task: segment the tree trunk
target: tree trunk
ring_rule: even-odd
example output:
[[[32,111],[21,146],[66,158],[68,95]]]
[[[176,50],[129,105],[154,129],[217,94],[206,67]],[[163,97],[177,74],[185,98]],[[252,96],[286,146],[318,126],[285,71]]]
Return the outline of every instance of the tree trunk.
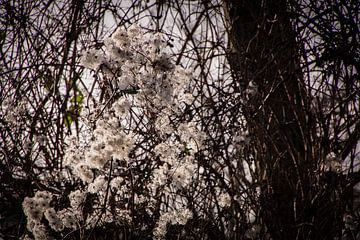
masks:
[[[322,180],[316,177],[320,160],[324,153],[318,146],[314,129],[315,125],[310,110],[302,77],[294,31],[290,21],[290,17],[285,0],[276,1],[274,0],[234,1],[229,0],[224,2],[229,32],[229,60],[232,70],[233,77],[237,80],[243,98],[247,99],[243,110],[255,148],[255,160],[261,186],[261,217],[265,226],[273,239],[332,239],[337,234],[333,228],[337,223],[337,216],[334,211],[337,205],[334,184],[328,183],[320,184]]]

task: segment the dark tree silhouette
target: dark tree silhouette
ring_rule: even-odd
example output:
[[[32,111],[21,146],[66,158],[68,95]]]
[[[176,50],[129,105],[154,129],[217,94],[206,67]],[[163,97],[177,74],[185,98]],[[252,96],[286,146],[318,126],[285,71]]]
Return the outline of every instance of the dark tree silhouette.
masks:
[[[342,235],[343,226],[342,219],[348,207],[344,203],[350,198],[348,186],[353,186],[358,180],[352,179],[351,175],[320,172],[329,152],[335,152],[341,163],[347,159],[351,161],[348,173],[352,173],[359,132],[358,101],[359,100],[358,57],[349,53],[350,48],[354,53],[359,51],[357,18],[359,4],[351,1],[335,3],[331,1],[323,1],[316,3],[277,1],[226,1],[230,43],[229,62],[232,68],[233,76],[238,81],[243,95],[251,81],[258,87],[258,94],[250,99],[243,112],[249,126],[255,146],[255,160],[258,165],[261,189],[261,216],[270,234],[273,239],[335,239]],[[346,119],[345,126],[340,119]],[[329,99],[330,103],[326,103],[324,98]],[[316,70],[322,72],[317,76]],[[327,104],[331,105],[329,112]],[[332,119],[337,119],[332,125]]]

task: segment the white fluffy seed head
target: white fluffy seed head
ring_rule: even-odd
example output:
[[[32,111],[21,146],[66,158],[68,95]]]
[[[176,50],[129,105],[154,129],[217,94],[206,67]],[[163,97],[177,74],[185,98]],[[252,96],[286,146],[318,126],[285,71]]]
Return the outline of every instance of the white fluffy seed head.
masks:
[[[92,182],[94,175],[88,164],[82,163],[80,163],[76,165],[74,171],[75,169],[75,174],[83,181],[88,183]]]

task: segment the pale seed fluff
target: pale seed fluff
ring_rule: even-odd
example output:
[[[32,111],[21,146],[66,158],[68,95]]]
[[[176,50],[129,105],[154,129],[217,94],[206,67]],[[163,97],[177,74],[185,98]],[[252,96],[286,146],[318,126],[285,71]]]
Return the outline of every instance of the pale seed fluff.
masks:
[[[49,224],[50,227],[54,230],[58,232],[63,230],[64,228],[64,226],[61,220],[58,216],[57,212],[52,208],[48,208],[45,212],[44,215],[47,220],[48,220]]]
[[[120,90],[123,90],[129,88],[130,85],[134,84],[134,80],[133,77],[128,74],[125,74],[121,75],[118,79],[117,83]]]
[[[73,151],[68,151],[65,153],[64,160],[64,165],[69,166],[78,164],[81,160],[81,159],[78,153]]]
[[[192,212],[188,209],[182,209],[182,210],[177,212],[176,218],[172,221],[173,225],[175,223],[182,225],[185,225],[190,218],[192,218]]]
[[[258,88],[257,84],[253,81],[250,81],[245,91],[245,94],[246,92],[248,98],[250,98],[254,96],[258,93]]]
[[[130,26],[127,32],[129,37],[135,40],[137,40],[141,38],[142,36],[142,32],[140,28],[137,24],[134,24]]]
[[[28,218],[28,220],[32,220],[36,222],[40,222],[43,216],[44,211],[48,208],[49,208],[50,202],[52,198],[52,194],[48,192],[44,191],[38,191],[33,198],[26,197],[23,202],[22,204],[24,213]]]
[[[167,143],[163,142],[155,146],[154,150],[156,154],[162,156],[162,157],[166,157],[173,154],[173,152],[171,148]]]
[[[83,163],[80,163],[76,165],[74,171],[75,169],[74,173],[83,181],[88,183],[92,182],[94,176],[92,171],[88,165]]]
[[[191,122],[187,123],[181,123],[178,127],[177,131],[180,136],[181,140],[182,141],[187,144],[190,148],[194,149],[197,148],[201,148],[204,141],[206,137],[205,133],[197,129],[196,124],[197,123]]]
[[[99,50],[94,49],[90,49],[84,53],[83,54],[80,60],[80,65],[90,69],[97,70],[101,64],[102,64],[105,62],[105,58],[103,57],[103,53]]]
[[[123,61],[127,56],[126,52],[119,48],[114,44],[114,40],[112,38],[108,38],[104,40],[104,42],[106,49],[106,54],[112,59],[117,59],[115,60],[119,63]]]
[[[116,159],[128,161],[129,159],[129,154],[132,149],[134,145],[134,141],[132,136],[130,135],[121,134],[119,133],[118,137],[121,138],[122,138],[122,143],[120,143],[114,144],[113,149],[112,157]]]
[[[153,36],[152,41],[152,43],[155,47],[160,48],[165,48],[166,46],[166,44],[163,38],[164,38],[162,33],[157,33]]]
[[[85,154],[85,162],[88,163],[89,167],[98,169],[102,169],[105,164],[106,164],[107,160],[108,159],[104,158],[100,151],[96,151],[92,149],[90,149],[90,151]]]
[[[37,191],[35,194],[35,198],[42,199],[46,201],[46,202],[50,202],[52,197],[52,194],[50,192],[44,191]]]
[[[35,240],[44,240],[49,239],[48,232],[45,226],[46,225],[44,225],[40,223],[36,223],[33,228],[32,231],[32,232],[34,236]]]
[[[173,180],[173,185],[178,189],[187,187],[191,182],[193,177],[195,166],[194,164],[190,163],[186,163],[179,166],[175,167],[172,178]]]
[[[91,193],[98,193],[99,191],[103,191],[105,190],[107,185],[107,181],[103,175],[99,175],[94,181],[94,182],[89,184],[88,187],[87,191]]]
[[[62,221],[63,225],[67,228],[72,229],[76,229],[77,227],[77,219],[73,213],[67,209],[64,209],[58,212],[59,219],[60,218]]]
[[[120,177],[116,177],[111,180],[110,185],[111,189],[115,190],[119,190],[120,189],[122,184],[124,181],[124,179],[123,178],[119,176]]]
[[[219,206],[224,208],[225,207],[229,207],[231,204],[231,198],[229,194],[227,193],[221,193],[218,198],[218,202]]]
[[[174,130],[172,126],[170,124],[170,120],[169,118],[170,112],[166,110],[163,110],[159,115],[155,122],[155,127],[157,131],[163,135],[168,134],[170,134],[174,132]]]
[[[190,218],[192,218],[192,212],[188,209],[180,209],[178,210],[174,210],[170,212],[163,213],[160,217],[157,223],[153,233],[155,238],[158,239],[164,239],[166,234],[167,228],[167,224],[170,224],[175,225],[173,224],[185,225]]]
[[[116,116],[120,117],[124,117],[125,115],[129,113],[131,107],[131,103],[125,98],[120,98],[119,100],[114,103],[113,108],[115,112]]]
[[[22,240],[34,240],[27,234],[20,239]]]
[[[192,76],[192,72],[191,70],[187,70],[178,65],[178,66],[175,67],[174,74],[174,82],[175,80],[177,84],[183,86],[187,84],[190,80]]]
[[[153,178],[151,183],[149,184],[148,188],[152,190],[153,193],[155,193],[158,187],[165,185],[167,181],[168,177],[169,168],[168,168],[167,164],[164,164],[158,168],[154,170],[153,174]]]
[[[41,207],[40,206],[38,203],[36,198],[32,198],[26,197],[23,202],[23,210],[29,221],[30,220],[37,221],[41,221],[43,214],[43,213],[45,209]]]
[[[38,221],[36,221],[32,219],[28,218],[27,221],[27,223],[26,227],[29,232],[31,232],[37,222]]]
[[[76,209],[80,207],[84,201],[86,196],[86,193],[80,190],[75,190],[77,191],[72,191],[69,195],[70,204],[72,208]]]
[[[127,33],[125,29],[121,28],[118,28],[111,37],[114,42],[115,46],[119,47],[119,48],[124,50],[128,48],[130,45],[130,40]]]
[[[326,171],[341,172],[342,168],[341,158],[340,160],[339,156],[338,158],[334,152],[330,152],[326,157],[325,162],[325,164],[323,164],[322,169]]]
[[[165,239],[165,237],[167,229],[167,224],[169,220],[168,214],[163,214],[160,218],[155,229],[154,228],[153,234],[155,238],[161,240],[161,239]]]
[[[178,101],[181,102],[188,104],[190,104],[194,101],[194,97],[193,94],[189,93],[185,93],[183,94],[179,94],[178,97]]]

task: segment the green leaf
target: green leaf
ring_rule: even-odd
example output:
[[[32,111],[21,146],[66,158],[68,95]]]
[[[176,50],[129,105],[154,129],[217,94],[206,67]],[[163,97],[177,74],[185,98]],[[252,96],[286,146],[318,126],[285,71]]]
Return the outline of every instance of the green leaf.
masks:
[[[73,119],[71,115],[72,114],[66,114],[64,118],[64,123],[68,129],[69,128],[70,128],[71,125],[73,121]]]
[[[128,89],[122,91],[126,94],[137,94],[139,89],[133,88],[134,89]]]
[[[4,41],[6,37],[6,31],[0,31],[0,42]]]
[[[70,102],[74,103],[78,103],[76,104],[81,105],[83,103],[83,99],[84,99],[83,95],[79,92],[80,94],[77,95],[73,97],[72,98],[70,101]]]
[[[77,89],[75,90],[76,96],[71,97],[70,101],[72,104],[68,107],[64,121],[68,128],[69,127],[70,127],[73,122],[77,120],[80,115],[82,108],[83,100],[84,102],[84,97],[81,91]]]
[[[72,116],[73,119],[77,119],[78,116],[79,118],[82,108],[80,105],[71,105],[68,110],[68,114]]]
[[[50,92],[52,91],[54,83],[52,80],[46,77],[44,77],[44,83],[46,90],[48,90]]]
[[[78,103],[76,104],[81,105],[83,103],[84,97],[81,91],[81,90],[78,89],[77,86],[75,86],[74,91],[74,95],[71,99],[70,102],[74,103]]]

